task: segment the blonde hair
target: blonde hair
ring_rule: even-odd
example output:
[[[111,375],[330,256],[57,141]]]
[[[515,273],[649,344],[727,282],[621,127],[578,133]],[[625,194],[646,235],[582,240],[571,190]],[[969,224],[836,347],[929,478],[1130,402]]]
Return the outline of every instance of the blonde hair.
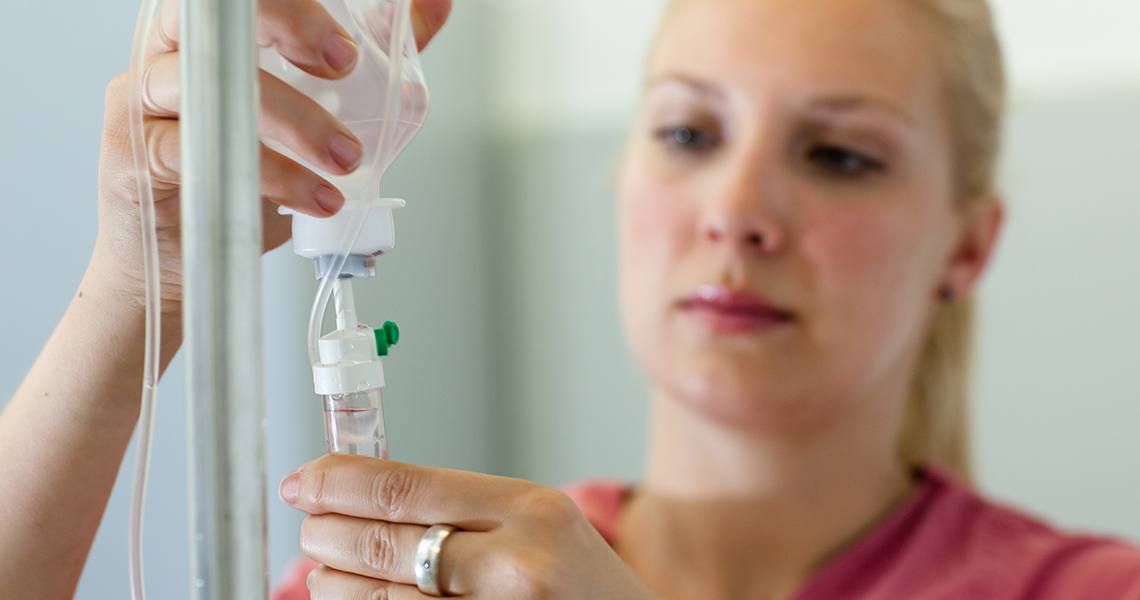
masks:
[[[936,36],[954,145],[955,195],[960,213],[968,213],[993,200],[1005,106],[1006,86],[1002,54],[992,12],[987,0],[912,0],[930,19]],[[964,297],[936,308],[912,383],[899,443],[899,453],[907,465],[937,465],[965,481],[971,477],[969,401],[975,327],[976,300]]]
[[[962,215],[993,201],[1006,95],[1006,83],[1001,49],[992,12],[987,0],[911,0],[928,22],[937,44],[935,49],[942,72],[952,141],[955,179],[954,197]],[[901,459],[907,466],[936,465],[964,481],[971,479],[969,401],[974,339],[975,300],[963,297],[935,308],[911,385],[898,446]],[[672,13],[678,1],[670,0],[665,17]]]

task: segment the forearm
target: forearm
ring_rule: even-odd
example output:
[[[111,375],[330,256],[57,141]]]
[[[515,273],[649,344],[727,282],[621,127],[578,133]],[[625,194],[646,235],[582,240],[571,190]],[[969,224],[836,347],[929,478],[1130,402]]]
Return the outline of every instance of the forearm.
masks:
[[[93,266],[46,346],[0,418],[0,540],[0,589],[17,598],[72,598],[138,417],[143,367],[145,314],[140,301],[118,293]],[[164,322],[163,366],[169,363],[180,343],[180,324],[173,315]]]

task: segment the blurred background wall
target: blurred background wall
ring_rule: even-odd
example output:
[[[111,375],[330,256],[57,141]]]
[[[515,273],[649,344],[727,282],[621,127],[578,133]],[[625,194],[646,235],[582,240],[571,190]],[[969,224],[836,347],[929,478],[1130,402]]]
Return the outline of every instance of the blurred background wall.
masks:
[[[386,410],[394,458],[514,475],[553,484],[600,475],[636,479],[641,463],[645,391],[621,339],[616,309],[611,184],[626,122],[635,107],[642,59],[661,0],[588,0],[556,4],[525,0],[461,0],[444,34],[424,57],[435,103],[429,124],[393,169],[386,193],[410,199],[399,225],[400,249],[381,261],[378,281],[360,287],[365,320],[400,322],[406,336],[388,363]],[[1010,225],[996,266],[983,291],[984,323],[974,416],[981,485],[988,492],[1069,526],[1114,532],[1140,541],[1140,343],[1140,127],[1140,44],[1132,34],[1140,6],[1123,0],[1085,0],[1079,12],[1060,0],[996,0],[1015,84],[1004,183],[1012,208]],[[0,404],[13,392],[66,306],[82,274],[95,233],[96,171],[104,85],[126,63],[135,3],[70,4],[3,0],[0,70],[0,169],[9,208],[1,222],[0,313],[8,315],[0,355]],[[312,398],[304,352],[304,320],[312,294],[311,267],[284,249],[268,256],[264,280],[271,485],[323,448],[320,408]],[[185,463],[181,364],[176,361],[163,383],[147,532],[148,589],[161,598],[186,598]],[[126,598],[126,520],[130,469],[124,469],[81,584],[79,599]],[[271,563],[276,576],[295,555],[298,515],[271,503]]]

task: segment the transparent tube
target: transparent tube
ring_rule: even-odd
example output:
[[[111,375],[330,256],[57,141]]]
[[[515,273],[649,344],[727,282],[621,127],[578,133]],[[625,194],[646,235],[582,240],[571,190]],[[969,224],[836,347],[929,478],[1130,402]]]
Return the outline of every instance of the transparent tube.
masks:
[[[325,414],[327,451],[331,454],[346,454],[388,459],[388,451],[384,425],[381,389],[342,395],[322,396]]]
[[[380,388],[348,394],[326,395],[321,396],[325,415],[327,450],[329,454],[347,454],[387,459],[388,453],[382,405],[382,394]],[[357,318],[351,278],[334,281],[333,290],[337,327],[341,331],[353,331],[361,327]]]
[[[143,568],[143,527],[146,489],[149,471],[155,416],[155,400],[160,367],[161,307],[159,258],[153,190],[145,139],[145,125],[142,97],[145,73],[144,65],[147,43],[160,6],[160,0],[144,0],[140,8],[135,30],[130,63],[128,108],[129,114],[129,130],[140,218],[146,305],[145,310],[145,339],[143,380],[141,394],[135,468],[129,524],[129,570],[131,599],[142,600],[145,596]]]
[[[404,48],[408,41],[408,33],[410,29],[410,0],[395,0],[387,52],[389,66],[386,87],[386,114],[381,123],[380,148],[391,149],[398,141],[402,105],[401,96],[403,89],[403,65]],[[333,291],[334,284],[343,274],[345,265],[364,228],[370,211],[360,211],[348,228],[349,232],[329,271],[323,275],[310,312],[308,331],[308,345],[310,362],[314,367],[320,363],[319,348],[322,326]]]
[[[388,454],[380,389],[343,395],[324,396],[327,447],[330,454],[350,454],[387,459]],[[336,293],[338,326],[345,327],[345,306],[354,313],[351,283],[341,279],[346,263],[364,228],[370,211],[360,211],[348,228],[350,234],[345,240],[330,269],[323,276],[311,309],[308,328],[308,345],[310,362],[314,367],[320,364],[319,345],[323,323],[332,296]],[[395,0],[390,23],[387,53],[389,64],[386,86],[385,115],[381,122],[380,149],[392,151],[408,140],[400,140],[404,69],[403,64],[405,46],[409,43],[411,0]],[[353,328],[357,320],[353,313],[350,318]]]

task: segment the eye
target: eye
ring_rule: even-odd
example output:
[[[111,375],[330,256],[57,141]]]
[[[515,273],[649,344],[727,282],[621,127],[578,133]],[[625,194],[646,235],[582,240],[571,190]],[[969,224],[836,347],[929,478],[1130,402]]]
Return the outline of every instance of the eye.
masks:
[[[811,148],[808,152],[807,159],[813,165],[831,175],[848,178],[855,178],[883,171],[887,168],[884,163],[857,152],[833,145],[821,145]]]
[[[712,148],[716,144],[715,136],[701,129],[690,126],[669,126],[660,128],[654,131],[654,138],[672,150],[683,152],[698,152]]]

